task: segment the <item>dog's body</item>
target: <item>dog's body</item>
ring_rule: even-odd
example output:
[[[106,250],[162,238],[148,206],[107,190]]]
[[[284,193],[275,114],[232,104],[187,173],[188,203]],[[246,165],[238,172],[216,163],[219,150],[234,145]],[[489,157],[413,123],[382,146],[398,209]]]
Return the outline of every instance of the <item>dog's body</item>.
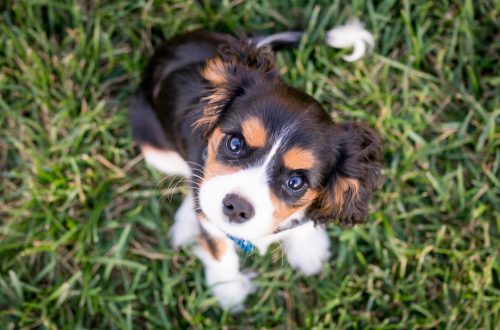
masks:
[[[141,86],[131,101],[130,119],[135,139],[139,144],[147,162],[167,174],[186,176],[190,183],[189,192],[175,217],[175,222],[170,231],[170,239],[174,247],[196,242],[195,252],[204,264],[207,283],[222,307],[237,309],[252,290],[251,275],[241,273],[235,246],[231,239],[255,245],[263,253],[272,241],[281,240],[288,260],[292,266],[306,274],[317,274],[329,254],[329,241],[322,224],[331,219],[350,225],[361,222],[366,216],[368,201],[378,178],[380,166],[380,142],[375,132],[365,126],[353,123],[335,124],[319,104],[309,96],[285,84],[280,78],[269,53],[246,40],[242,41],[225,34],[197,31],[178,36],[159,47],[146,69]],[[268,42],[275,46],[281,39]]]

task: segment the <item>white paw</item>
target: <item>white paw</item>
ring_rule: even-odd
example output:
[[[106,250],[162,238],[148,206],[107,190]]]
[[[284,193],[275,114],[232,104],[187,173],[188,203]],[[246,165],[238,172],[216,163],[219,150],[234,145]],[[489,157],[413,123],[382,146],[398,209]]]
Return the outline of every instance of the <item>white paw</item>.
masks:
[[[256,285],[251,281],[256,275],[256,273],[243,273],[239,271],[239,262],[237,253],[234,250],[234,248],[229,248],[219,261],[214,259],[211,254],[200,246],[195,246],[193,250],[194,254],[203,262],[205,269],[205,277],[206,283],[212,294],[216,299],[221,307],[234,313],[241,311],[244,306],[243,304],[247,296],[256,290]]]
[[[321,272],[323,263],[329,259],[330,255],[329,248],[330,244],[328,236],[324,228],[308,226],[308,227],[298,229],[296,234],[286,238],[285,242],[285,249],[288,262],[293,268],[298,270],[307,276],[317,274]]]
[[[189,222],[184,223],[183,221],[175,221],[171,227],[168,234],[169,239],[170,243],[173,248],[179,248],[177,247],[188,245],[194,242],[199,233],[199,228],[195,225],[189,224]]]
[[[225,310],[229,310],[233,313],[240,312],[244,307],[244,302],[247,296],[255,291],[257,287],[251,280],[253,278],[251,274],[240,274],[237,277],[217,283],[208,283],[208,277],[207,282],[213,295],[217,300],[220,306]]]
[[[185,198],[183,202],[176,213],[174,217],[174,223],[170,229],[168,234],[170,242],[173,248],[177,248],[181,246],[190,244],[194,242],[196,238],[199,234],[200,229],[200,225],[194,210],[194,204],[192,195],[189,193]]]
[[[319,274],[321,272],[323,263],[329,258],[329,253],[324,254],[304,256],[306,255],[299,256],[295,256],[287,255],[288,261],[293,268],[298,270],[302,273],[307,276]]]

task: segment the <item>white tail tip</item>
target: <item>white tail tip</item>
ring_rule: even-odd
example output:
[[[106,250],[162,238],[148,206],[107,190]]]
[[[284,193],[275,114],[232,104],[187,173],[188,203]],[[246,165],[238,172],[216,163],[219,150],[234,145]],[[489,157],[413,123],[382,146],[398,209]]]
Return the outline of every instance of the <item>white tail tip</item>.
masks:
[[[344,49],[347,48],[353,48],[353,52],[349,55],[343,56],[343,60],[350,62],[355,61],[363,57],[366,51],[367,44],[370,49],[374,47],[374,40],[373,35],[364,28],[363,24],[356,20],[353,20],[342,26],[338,26],[328,31],[325,38],[326,43],[332,47]]]

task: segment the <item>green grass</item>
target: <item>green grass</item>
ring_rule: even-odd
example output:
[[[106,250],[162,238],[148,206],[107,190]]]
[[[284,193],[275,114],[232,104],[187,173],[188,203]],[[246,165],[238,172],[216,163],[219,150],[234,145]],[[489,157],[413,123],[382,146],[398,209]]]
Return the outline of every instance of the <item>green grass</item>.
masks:
[[[0,329],[38,329],[221,328],[265,328],[406,329],[415,328],[468,329],[498,329],[500,322],[499,208],[500,176],[499,120],[500,80],[500,1],[346,1],[224,1],[214,6],[211,1],[125,1],[3,0],[0,9]],[[186,250],[173,251],[165,238],[184,189],[145,166],[132,141],[126,118],[126,100],[139,82],[141,71],[155,44],[175,34],[199,28],[260,33],[303,27],[309,35],[299,49],[280,52],[276,59],[287,82],[315,96],[337,120],[364,120],[379,130],[384,138],[385,183],[374,199],[368,224],[351,229],[329,226],[333,256],[321,276],[306,278],[293,271],[281,258],[280,248],[264,257],[246,257],[242,264],[259,272],[259,289],[247,302],[248,307],[242,314],[232,315],[222,311],[204,286],[202,264]],[[327,28],[346,21],[351,16],[360,17],[377,37],[374,53],[353,64],[341,61],[342,52],[317,43]]]

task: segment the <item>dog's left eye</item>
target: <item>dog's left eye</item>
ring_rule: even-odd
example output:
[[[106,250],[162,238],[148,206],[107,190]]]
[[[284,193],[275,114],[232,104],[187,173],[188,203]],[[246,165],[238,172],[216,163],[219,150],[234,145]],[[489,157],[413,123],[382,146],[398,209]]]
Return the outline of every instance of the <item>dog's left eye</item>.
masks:
[[[234,154],[238,154],[241,150],[243,146],[243,141],[240,137],[232,135],[231,137],[230,135],[226,143],[226,148]]]
[[[301,190],[305,185],[305,178],[301,175],[294,175],[290,177],[287,182],[287,187],[291,190],[296,192]]]

